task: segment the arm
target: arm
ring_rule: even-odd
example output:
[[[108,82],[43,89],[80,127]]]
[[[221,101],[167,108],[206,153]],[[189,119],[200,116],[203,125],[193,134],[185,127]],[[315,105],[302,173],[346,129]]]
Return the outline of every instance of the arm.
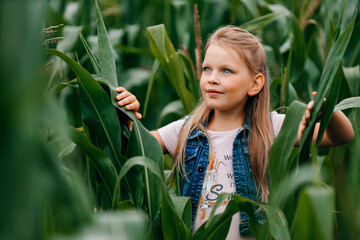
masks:
[[[119,93],[116,97],[119,106],[125,106],[126,110],[133,111],[135,115],[138,119],[142,119],[142,115],[138,112],[140,105],[140,104],[135,96],[122,87],[118,87],[115,91]],[[156,139],[159,143],[162,149],[164,154],[167,153],[167,150],[162,139],[157,130],[155,131],[151,131],[151,133]],[[131,130],[131,121],[129,121],[129,126]]]
[[[161,147],[164,154],[167,154],[168,152],[160,135],[158,131],[156,129],[155,131],[151,131],[151,133],[156,139],[159,143]]]
[[[329,124],[326,129],[323,137],[320,143],[320,147],[329,147],[341,145],[346,143],[350,141],[354,138],[354,132],[351,123],[342,111],[337,111],[332,114]],[[297,135],[295,146],[299,146],[302,133],[303,133],[308,120],[310,117],[310,113],[313,107],[314,101],[310,101],[308,105],[302,121],[301,121]],[[316,123],[313,136],[313,141],[316,141],[317,136],[319,131],[320,123]],[[314,92],[313,95],[316,96],[316,92]]]

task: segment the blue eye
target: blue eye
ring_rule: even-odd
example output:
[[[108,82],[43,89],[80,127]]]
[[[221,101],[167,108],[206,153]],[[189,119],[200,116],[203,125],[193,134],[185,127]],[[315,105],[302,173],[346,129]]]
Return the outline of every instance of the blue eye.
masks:
[[[205,72],[209,72],[210,70],[210,68],[208,67],[204,67],[203,70]]]
[[[232,71],[228,69],[226,69],[225,68],[224,73],[228,74],[233,72]]]

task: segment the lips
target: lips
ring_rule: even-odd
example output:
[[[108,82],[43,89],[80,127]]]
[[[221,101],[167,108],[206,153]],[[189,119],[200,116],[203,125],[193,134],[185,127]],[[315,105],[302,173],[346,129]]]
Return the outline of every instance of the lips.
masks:
[[[223,93],[214,89],[209,89],[205,91],[210,95],[208,96],[217,96]]]

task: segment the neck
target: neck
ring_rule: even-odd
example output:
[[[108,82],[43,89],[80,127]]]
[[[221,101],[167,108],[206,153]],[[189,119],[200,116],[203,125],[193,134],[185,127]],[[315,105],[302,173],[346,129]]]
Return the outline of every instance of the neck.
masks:
[[[214,112],[207,127],[209,130],[216,131],[227,131],[235,129],[240,127],[244,125],[246,116],[245,117],[245,112],[243,108],[242,111],[228,111],[214,110]]]

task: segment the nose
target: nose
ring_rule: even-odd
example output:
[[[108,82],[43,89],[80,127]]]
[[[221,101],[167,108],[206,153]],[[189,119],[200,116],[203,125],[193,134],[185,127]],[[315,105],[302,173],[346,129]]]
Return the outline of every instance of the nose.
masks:
[[[218,76],[214,70],[209,76],[208,79],[208,83],[212,85],[216,85],[220,83],[219,82]]]

